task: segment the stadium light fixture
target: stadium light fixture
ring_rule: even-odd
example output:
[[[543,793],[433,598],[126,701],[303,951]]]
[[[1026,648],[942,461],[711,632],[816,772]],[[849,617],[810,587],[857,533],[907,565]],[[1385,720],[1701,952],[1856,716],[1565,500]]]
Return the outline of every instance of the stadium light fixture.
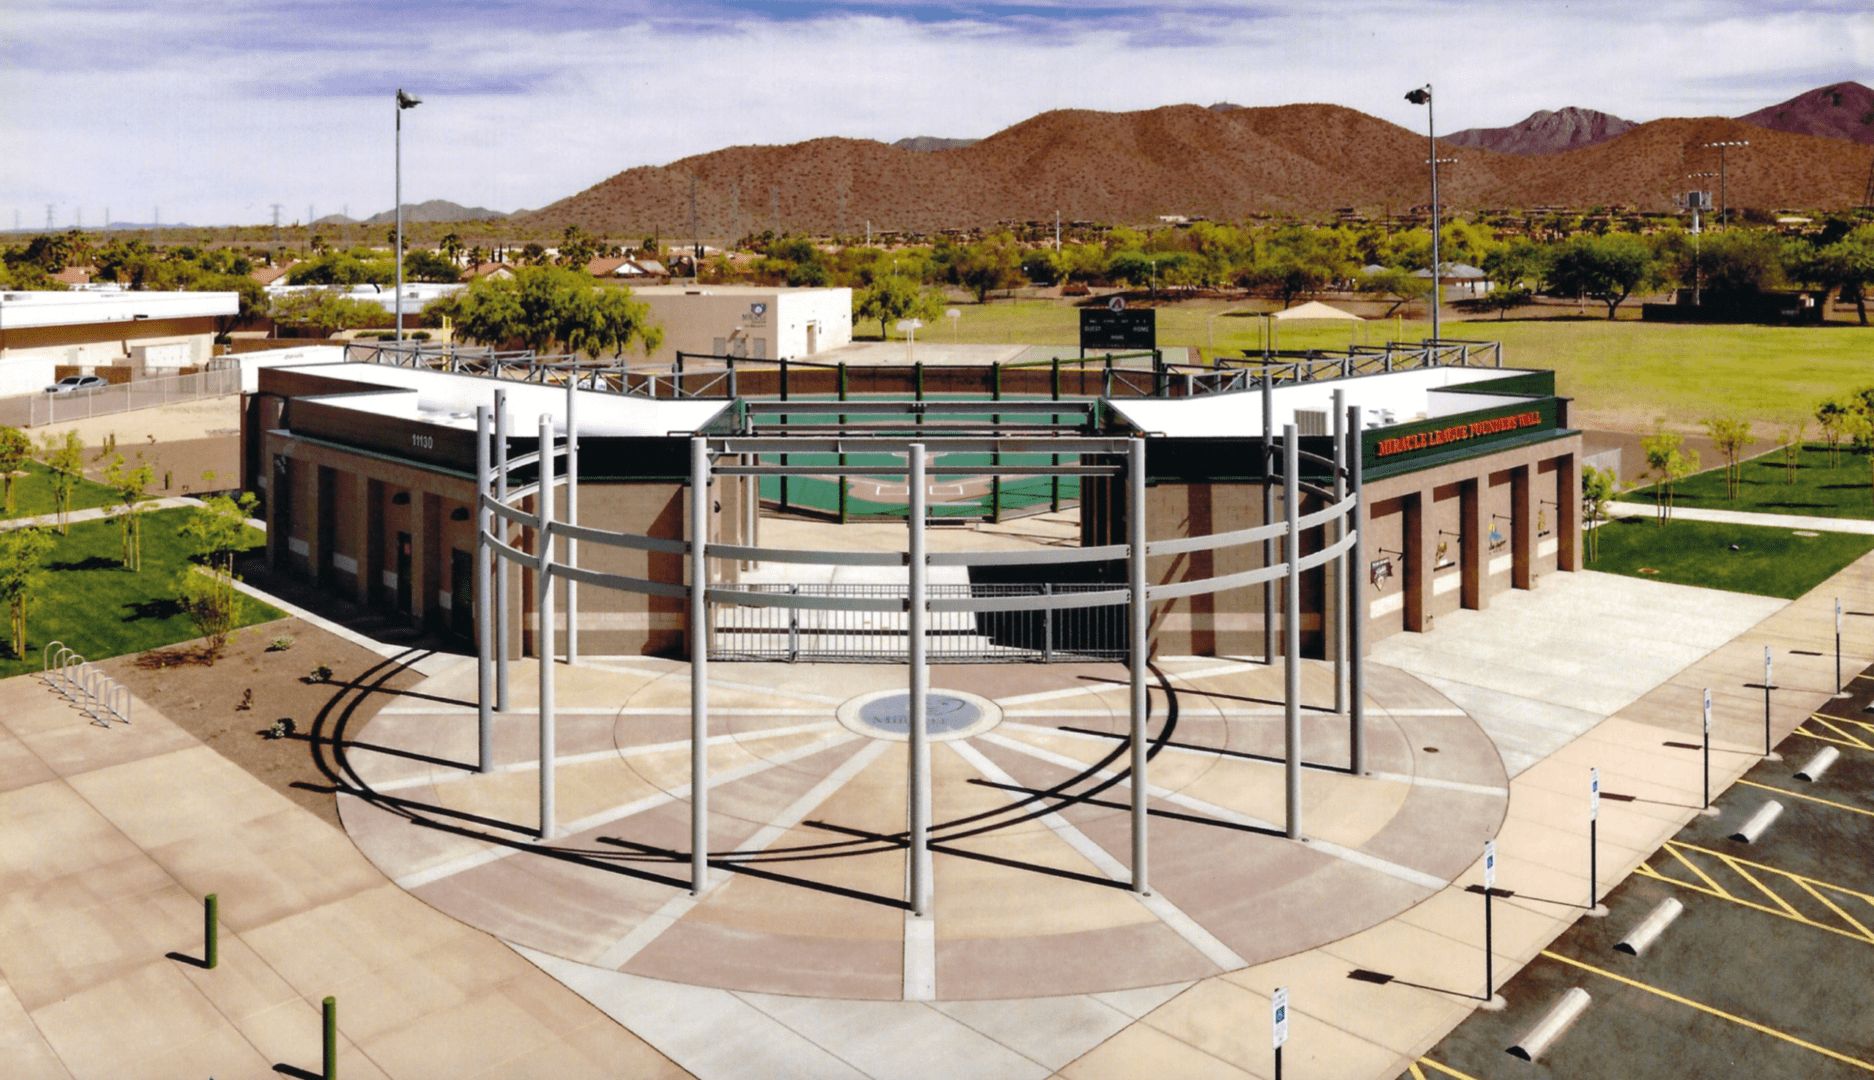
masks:
[[[1432,212],[1432,312],[1432,325],[1431,340],[1435,343],[1440,337],[1440,305],[1441,283],[1440,224],[1438,181],[1438,158],[1435,136],[1435,122],[1431,84],[1427,83],[1422,87],[1411,90],[1405,96],[1405,100],[1414,105],[1422,105],[1427,107],[1430,181]]]
[[[398,88],[395,93],[395,213],[396,219],[394,312],[395,326],[395,342],[400,345],[403,341],[403,205],[401,197],[401,118],[402,112],[421,104],[421,100]]]
[[[1718,174],[1720,180],[1718,209],[1721,228],[1728,223],[1725,176],[1726,160],[1726,149],[1731,148],[1749,147],[1749,140],[1718,140],[1702,144],[1707,148],[1718,148],[1720,159]]]

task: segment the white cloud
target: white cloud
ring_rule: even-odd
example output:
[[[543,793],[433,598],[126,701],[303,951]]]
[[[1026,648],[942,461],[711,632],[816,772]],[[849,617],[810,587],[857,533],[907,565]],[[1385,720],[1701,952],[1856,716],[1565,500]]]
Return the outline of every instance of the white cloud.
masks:
[[[1166,5],[1157,15],[1086,18],[1082,5],[1057,20],[1026,14],[929,23],[824,3],[818,15],[780,20],[747,15],[672,22],[670,5],[638,4],[635,16],[553,22],[473,21],[415,10],[390,33],[320,16],[321,4],[281,10],[222,2],[152,9],[11,1],[0,21],[0,146],[0,215],[17,206],[32,226],[52,201],[63,224],[81,204],[87,218],[145,219],[157,203],[168,221],[264,221],[276,200],[289,220],[348,206],[359,216],[391,205],[391,93],[401,73],[426,103],[405,117],[405,198],[446,198],[505,209],[545,204],[625,168],[741,143],[778,143],[819,136],[985,135],[1047,108],[1131,109],[1171,103],[1333,101],[1417,128],[1424,116],[1400,97],[1410,85],[1435,83],[1441,129],[1511,123],[1537,108],[1582,104],[1642,120],[1664,115],[1740,114],[1821,82],[1874,69],[1874,21],[1829,4],[1777,9],[1679,1],[1642,10],[1610,3],[1486,5],[1425,0],[1262,8],[1234,17],[1213,4]]]

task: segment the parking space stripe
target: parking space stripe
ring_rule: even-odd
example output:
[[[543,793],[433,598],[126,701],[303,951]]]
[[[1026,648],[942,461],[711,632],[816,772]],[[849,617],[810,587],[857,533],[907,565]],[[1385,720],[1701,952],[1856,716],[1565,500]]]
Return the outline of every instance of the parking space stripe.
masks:
[[[1799,918],[1806,918],[1792,905],[1778,894],[1769,888],[1743,867],[1727,860],[1731,869],[1790,915]]]
[[[1416,1080],[1427,1080],[1425,1075],[1416,1062],[1408,1063],[1408,1073]]]
[[[1866,750],[1874,749],[1874,746],[1833,723],[1831,718],[1824,717],[1820,714],[1812,714],[1808,722],[1818,723],[1834,732],[1840,739],[1842,745],[1847,745]],[[1811,735],[1811,737],[1827,738],[1828,737]],[[1801,727],[1796,730],[1801,733]]]
[[[1667,844],[1663,849],[1689,869],[1718,895],[1726,899],[1735,899],[1732,895],[1701,869],[1682,855],[1671,844]]]
[[[1436,1071],[1455,1080],[1476,1080],[1478,1079],[1453,1068],[1442,1064],[1428,1057],[1421,1057],[1417,1063],[1427,1066]],[[1424,1073],[1418,1073],[1422,1080]]]
[[[1824,891],[1843,897],[1853,897],[1874,907],[1874,896],[1853,889],[1786,871],[1719,852],[1669,840],[1663,849],[1705,882],[1707,887],[1667,875],[1644,863],[1635,868],[1636,874],[1853,939],[1868,944],[1874,944],[1874,933],[1825,896]],[[1768,889],[1752,874],[1751,870],[1789,880],[1806,893],[1816,897],[1827,908],[1854,929],[1850,930],[1811,918]],[[1679,848],[1716,858],[1778,903],[1775,907],[1737,896],[1727,891],[1681,852]]]
[[[1735,783],[1810,802],[1817,803],[1853,813],[1874,817],[1874,810],[1865,809],[1803,793],[1739,778]]]
[[[1856,749],[1865,750],[1871,749],[1867,744],[1858,740],[1846,740],[1819,734],[1806,730],[1799,726],[1793,730],[1793,734],[1840,746],[1845,746]]]
[[[1869,931],[1867,927],[1850,915],[1807,881],[1799,878],[1794,881],[1801,888],[1870,940],[1874,942],[1874,934]]]
[[[1769,1026],[1630,978],[1545,949],[1539,954],[1544,957],[1728,1021],[1868,1072],[1874,1072],[1873,1064],[1807,1041]]]

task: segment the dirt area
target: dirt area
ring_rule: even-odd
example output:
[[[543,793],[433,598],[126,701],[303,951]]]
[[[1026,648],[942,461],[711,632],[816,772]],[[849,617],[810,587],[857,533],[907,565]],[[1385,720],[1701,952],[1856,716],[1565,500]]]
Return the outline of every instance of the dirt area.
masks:
[[[1647,466],[1642,444],[1646,434],[1603,430],[1583,430],[1583,457],[1589,457],[1610,450],[1620,450],[1619,480],[1622,488],[1645,481]],[[1699,454],[1701,471],[1723,465],[1723,458],[1710,438],[1699,435],[1685,435],[1683,449]],[[1761,438],[1755,450],[1760,453],[1775,449]]]
[[[241,630],[212,665],[203,662],[199,640],[109,661],[99,666],[135,694],[211,747],[299,805],[340,827],[324,742],[340,724],[354,732],[371,715],[421,678],[420,674],[293,617]],[[286,738],[268,738],[268,730],[280,719],[291,719],[295,732]],[[311,673],[321,665],[331,669],[330,682],[312,682]],[[290,647],[270,652],[273,642],[289,638]]]

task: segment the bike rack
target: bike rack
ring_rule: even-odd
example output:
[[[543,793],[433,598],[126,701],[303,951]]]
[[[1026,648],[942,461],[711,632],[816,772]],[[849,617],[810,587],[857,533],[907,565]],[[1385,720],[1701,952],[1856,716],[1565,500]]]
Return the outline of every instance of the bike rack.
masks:
[[[42,678],[49,686],[68,700],[80,706],[81,711],[98,725],[108,728],[113,719],[127,724],[131,722],[131,698],[128,688],[89,663],[83,656],[60,641],[47,642],[42,649]]]

